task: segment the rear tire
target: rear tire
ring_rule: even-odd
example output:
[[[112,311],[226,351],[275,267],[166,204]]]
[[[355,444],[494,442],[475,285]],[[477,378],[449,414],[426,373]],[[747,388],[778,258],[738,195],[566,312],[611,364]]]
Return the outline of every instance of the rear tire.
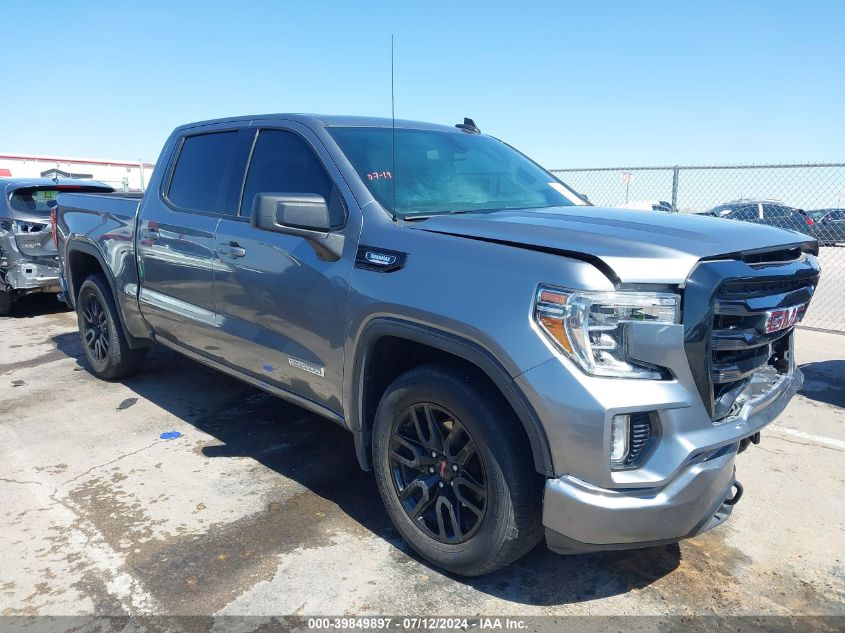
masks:
[[[107,380],[115,380],[129,376],[141,369],[146,358],[147,348],[133,349],[129,347],[119,319],[117,309],[108,284],[104,275],[97,274],[88,277],[80,288],[76,308],[80,335],[85,355],[92,372],[98,377]]]
[[[8,316],[11,312],[12,302],[12,294],[11,290],[6,290],[0,289],[0,317]]]
[[[535,472],[530,445],[521,424],[499,392],[476,372],[446,363],[433,363],[406,371],[387,388],[377,409],[373,432],[373,457],[376,480],[388,514],[404,540],[426,560],[453,573],[469,576],[486,574],[506,566],[531,550],[542,539],[541,510],[542,478]]]

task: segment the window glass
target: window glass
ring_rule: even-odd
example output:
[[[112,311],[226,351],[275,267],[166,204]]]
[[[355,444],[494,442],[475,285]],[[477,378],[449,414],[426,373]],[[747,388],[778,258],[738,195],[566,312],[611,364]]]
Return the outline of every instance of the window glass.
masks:
[[[248,171],[243,193],[240,212],[241,216],[250,216],[255,196],[261,193],[295,193],[314,194],[323,197],[329,205],[333,220],[333,225],[342,224],[342,208],[333,193],[334,187],[331,179],[311,147],[296,133],[280,130],[261,130],[256,141]]]
[[[76,193],[97,192],[112,192],[111,188],[106,186],[86,185],[59,185],[57,186],[36,186],[21,188],[14,191],[10,198],[10,204],[13,210],[41,215],[49,215],[52,206],[55,202],[59,193],[67,191]]]
[[[740,207],[739,207],[728,216],[732,219],[747,221],[759,220],[757,205],[745,205]]]
[[[763,204],[764,216],[766,219],[775,218],[783,218],[790,217],[793,211],[791,208],[780,205],[766,203]]]
[[[459,131],[432,130],[380,127],[330,127],[329,131],[372,194],[384,208],[402,216],[421,216],[462,211],[492,212],[504,209],[526,209],[583,204],[583,200],[556,178],[504,143],[488,136],[467,134]]]
[[[228,165],[235,149],[237,130],[186,137],[184,141],[173,173],[167,197],[175,205],[182,208],[200,211],[221,212],[225,211],[225,197],[228,186]]]

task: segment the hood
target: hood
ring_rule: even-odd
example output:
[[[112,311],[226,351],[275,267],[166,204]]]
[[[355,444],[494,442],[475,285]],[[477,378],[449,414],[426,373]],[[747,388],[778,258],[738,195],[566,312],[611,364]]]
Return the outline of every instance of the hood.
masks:
[[[510,210],[488,213],[435,216],[411,225],[414,229],[508,244],[518,247],[546,250],[594,262],[613,282],[682,284],[699,260],[813,242],[807,235],[763,225],[684,214],[578,206],[522,210]]]

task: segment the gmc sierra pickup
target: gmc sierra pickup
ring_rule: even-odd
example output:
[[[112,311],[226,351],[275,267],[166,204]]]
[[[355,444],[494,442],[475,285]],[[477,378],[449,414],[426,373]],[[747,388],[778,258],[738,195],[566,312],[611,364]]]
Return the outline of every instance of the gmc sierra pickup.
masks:
[[[62,266],[63,296],[75,309],[90,371],[110,381],[140,370],[148,344],[159,343],[328,418],[352,432],[360,467],[373,470],[384,506],[400,534],[422,557],[452,572],[478,576],[503,566],[529,551],[544,535],[550,549],[563,553],[644,547],[694,536],[725,521],[743,491],[735,477],[735,459],[782,410],[803,383],[793,355],[793,333],[818,283],[817,243],[805,234],[721,219],[592,207],[563,183],[505,143],[481,133],[470,119],[455,127],[385,119],[265,114],[180,126],[167,140],[144,198],[90,194],[59,194],[56,235]]]

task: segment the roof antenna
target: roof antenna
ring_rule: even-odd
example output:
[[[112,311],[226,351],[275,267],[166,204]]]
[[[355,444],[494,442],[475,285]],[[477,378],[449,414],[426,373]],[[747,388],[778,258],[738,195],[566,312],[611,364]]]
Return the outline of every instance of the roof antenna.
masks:
[[[392,210],[392,218],[395,223],[397,221],[396,206],[396,190],[395,151],[395,102],[394,79],[394,35],[391,33],[391,108],[392,130],[391,146],[392,156],[391,176],[392,194],[393,199]]]
[[[472,118],[464,118],[463,124],[456,124],[455,127],[462,130],[466,133],[473,134],[480,134],[480,130],[475,123]]]

